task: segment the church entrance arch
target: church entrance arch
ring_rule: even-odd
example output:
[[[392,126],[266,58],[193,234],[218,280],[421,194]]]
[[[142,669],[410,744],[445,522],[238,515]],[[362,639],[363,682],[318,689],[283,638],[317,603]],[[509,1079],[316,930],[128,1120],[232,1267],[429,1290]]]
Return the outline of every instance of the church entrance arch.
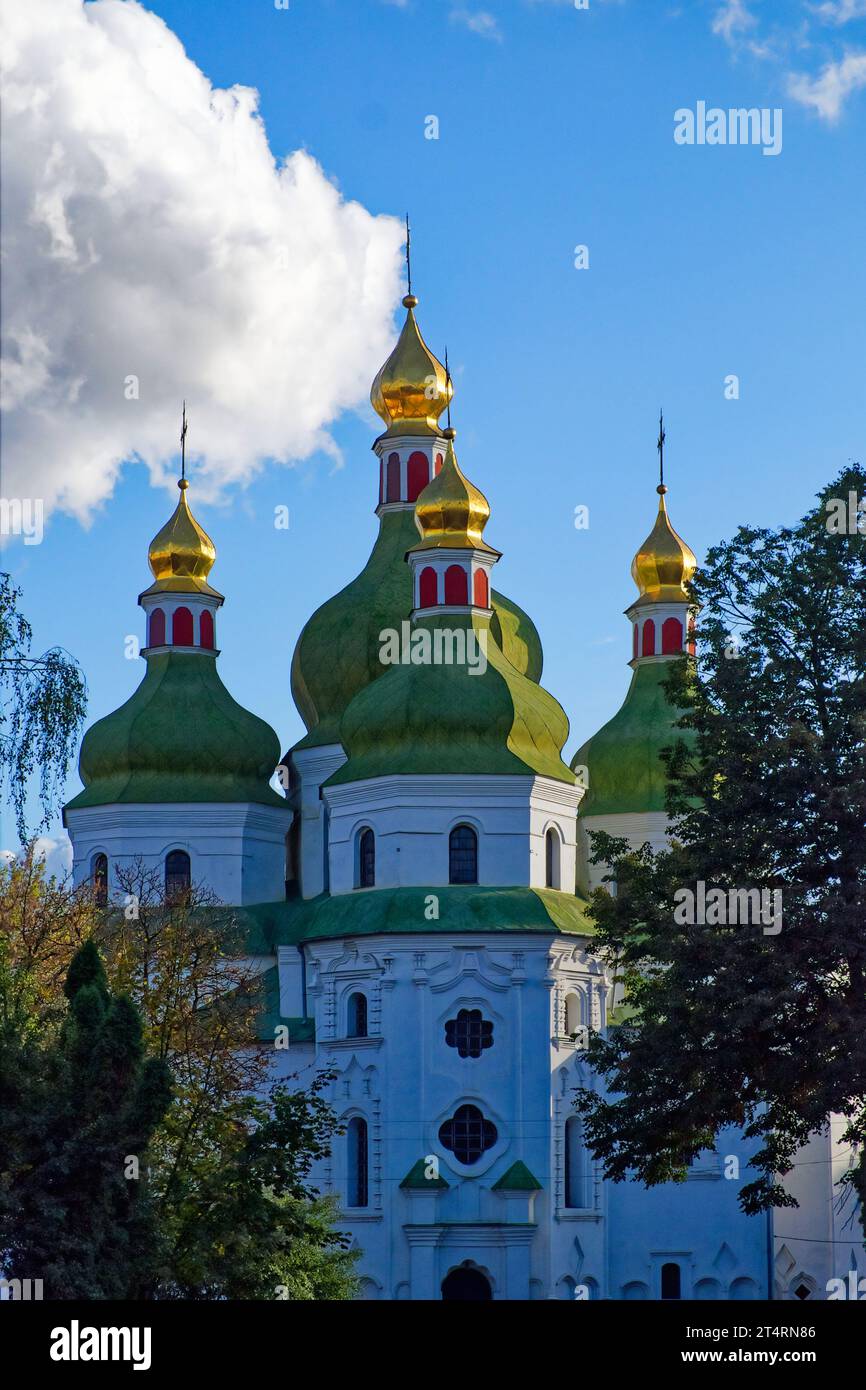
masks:
[[[488,1301],[492,1299],[492,1290],[489,1280],[481,1270],[468,1264],[464,1264],[450,1271],[441,1284],[442,1299],[446,1301]]]

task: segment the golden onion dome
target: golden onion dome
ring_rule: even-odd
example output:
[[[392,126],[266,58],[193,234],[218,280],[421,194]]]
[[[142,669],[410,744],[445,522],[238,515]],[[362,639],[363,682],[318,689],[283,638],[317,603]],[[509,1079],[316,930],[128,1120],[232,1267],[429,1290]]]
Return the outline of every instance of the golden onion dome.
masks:
[[[668,517],[664,497],[668,489],[661,483],[656,490],[660,496],[657,518],[653,529],[634,557],[631,569],[632,576],[640,592],[639,604],[669,601],[682,601],[688,598],[686,586],[693,576],[697,567],[696,556],[673,528]]]
[[[180,498],[172,516],[151,542],[148,552],[148,561],[156,582],[149,591],[195,591],[216,593],[206,581],[217,556],[213,542],[192,516],[186,497],[189,482],[183,477],[178,483]]]
[[[416,501],[415,522],[422,541],[412,549],[418,551],[437,549],[477,549],[497,556],[501,554],[484,541],[482,534],[490,515],[490,508],[486,498],[463,474],[457,462],[453,445],[454,431],[449,427],[444,433],[448,441],[445,459],[440,471],[423,490]]]
[[[423,340],[414,315],[414,309],[418,302],[414,295],[407,294],[402,301],[407,310],[406,320],[395,348],[377,374],[371,389],[371,403],[388,428],[386,434],[432,435],[439,432],[438,420],[453,394],[453,386],[444,368]]]

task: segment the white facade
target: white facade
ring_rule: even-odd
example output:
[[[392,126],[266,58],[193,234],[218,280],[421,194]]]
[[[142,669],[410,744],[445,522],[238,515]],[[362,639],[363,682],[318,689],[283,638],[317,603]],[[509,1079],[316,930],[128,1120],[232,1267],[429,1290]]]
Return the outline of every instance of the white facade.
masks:
[[[457,825],[469,824],[478,834],[478,883],[487,886],[546,886],[545,835],[552,828],[559,840],[561,886],[570,888],[574,885],[576,811],[583,789],[541,776],[461,776],[393,776],[323,788],[329,828],[330,893],[339,895],[358,887],[357,850],[359,834],[369,826],[376,835],[376,888],[448,883],[448,835]]]
[[[223,803],[119,804],[67,810],[66,819],[73,846],[73,882],[77,886],[91,878],[94,855],[104,853],[108,859],[109,893],[114,893],[117,867],[140,858],[144,867],[163,874],[166,857],[173,850],[184,850],[190,857],[191,881],[208,889],[220,902],[236,905],[278,900],[285,895],[286,836],[291,820],[290,809],[251,803]]]
[[[745,1156],[731,1135],[719,1141],[724,1154],[703,1156],[685,1183],[647,1192],[631,1184],[606,1185],[579,1140],[566,1160],[574,1087],[593,1084],[582,1059],[581,1028],[605,1026],[609,983],[581,939],[529,934],[383,936],[310,944],[305,947],[308,1005],[316,1020],[316,1044],[287,1054],[290,1071],[312,1058],[338,1073],[330,1098],[344,1126],[360,1118],[367,1126],[368,1173],[365,1205],[354,1204],[351,1136],[336,1139],[332,1158],[314,1174],[323,1190],[339,1195],[341,1223],[363,1252],[359,1267],[366,1298],[439,1299],[446,1276],[464,1265],[481,1272],[495,1299],[658,1298],[663,1263],[678,1264],[683,1297],[766,1297],[767,1219],[743,1217],[735,1205],[740,1182],[725,1180],[721,1159],[734,1152],[745,1170]],[[476,1107],[497,1133],[476,1163],[460,1162],[442,1139],[441,1128],[466,1104]],[[477,1010],[492,1027],[492,1044],[475,1057],[460,1057],[446,1039],[446,1025],[462,1011]],[[496,1191],[495,1184],[520,1160],[540,1185],[535,1191]],[[368,1037],[350,1037],[349,1000],[360,991],[367,999]],[[295,1008],[300,1000],[298,969],[286,950],[284,1009]],[[448,1185],[400,1186],[419,1161]],[[579,1018],[576,1040],[565,1028]]]

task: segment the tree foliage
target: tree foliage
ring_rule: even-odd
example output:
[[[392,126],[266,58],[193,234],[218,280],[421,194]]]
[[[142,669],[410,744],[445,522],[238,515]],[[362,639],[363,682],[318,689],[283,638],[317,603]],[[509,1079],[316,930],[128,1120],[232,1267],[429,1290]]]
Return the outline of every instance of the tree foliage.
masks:
[[[68,765],[77,744],[86,711],[86,683],[77,661],[61,648],[53,648],[38,656],[31,655],[32,629],[18,607],[23,592],[13,584],[10,574],[0,572],[0,786],[4,786],[14,809],[17,829],[22,845],[28,838],[25,810],[28,785],[38,770],[38,794],[43,816],[36,829],[46,829],[60,804]]]
[[[39,994],[31,972],[10,967],[8,941],[0,938],[0,1265],[8,1278],[42,1279],[47,1298],[128,1298],[153,1277],[159,1263],[160,1237],[147,1177],[147,1147],[170,1102],[170,1072],[164,1062],[144,1056],[140,1018],[130,999],[110,992],[97,948],[89,941],[72,958],[63,988],[68,1007],[40,1011]]]
[[[43,1021],[62,1015],[65,964],[78,946],[90,940],[98,944],[111,988],[129,997],[141,1018],[145,1053],[171,1071],[174,1099],[155,1130],[149,1145],[148,1189],[159,1232],[159,1258],[139,1285],[137,1296],[203,1298],[352,1297],[357,1289],[346,1239],[332,1227],[332,1204],[319,1200],[307,1178],[314,1160],[325,1155],[337,1124],[320,1093],[326,1077],[271,1084],[272,1052],[255,1042],[255,1022],[262,1003],[256,966],[245,957],[245,942],[234,913],[197,887],[167,903],[158,876],[138,862],[115,868],[116,901],[99,911],[87,887],[76,892],[46,876],[32,852],[0,872],[0,938],[5,944],[7,964]]]
[[[613,1180],[635,1176],[649,1185],[683,1176],[683,1165],[729,1124],[755,1140],[754,1179],[743,1187],[740,1201],[747,1212],[796,1203],[779,1178],[790,1172],[797,1149],[835,1113],[848,1117],[847,1140],[862,1147],[847,1180],[864,1197],[863,1145],[866,1141],[866,618],[866,535],[829,526],[834,500],[866,494],[866,473],[858,465],[842,472],[798,525],[776,529],[741,527],[731,541],[714,547],[694,581],[693,596],[701,606],[698,662],[674,662],[666,687],[684,733],[665,754],[673,844],[662,854],[599,834],[593,837],[594,862],[605,862],[617,889],[596,891],[592,905],[600,947],[613,962],[628,991],[629,1017],[606,1038],[593,1038],[588,1059],[607,1078],[608,1095],[579,1092],[588,1140]],[[681,924],[674,914],[701,881],[707,888],[781,892],[781,930],[760,921]]]

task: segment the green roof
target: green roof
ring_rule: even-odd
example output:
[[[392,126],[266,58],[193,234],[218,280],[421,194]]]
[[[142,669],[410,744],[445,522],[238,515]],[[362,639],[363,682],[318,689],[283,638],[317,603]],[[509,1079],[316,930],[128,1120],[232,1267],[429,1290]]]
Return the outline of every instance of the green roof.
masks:
[[[517,1160],[493,1185],[492,1191],[518,1191],[522,1192],[537,1191],[542,1189],[542,1185],[534,1176],[522,1160]]]
[[[450,1186],[445,1179],[437,1174],[436,1178],[427,1178],[425,1175],[427,1164],[425,1159],[420,1158],[413,1166],[401,1182],[400,1187],[404,1189],[419,1190],[447,1190]]]
[[[587,791],[580,805],[581,816],[665,811],[666,768],[660,757],[663,748],[671,746],[679,739],[689,740],[691,733],[674,727],[681,714],[668,702],[663,686],[670,672],[670,661],[640,663],[635,667],[625,701],[617,714],[580,748],[572,761],[571,768],[587,767]]]
[[[377,539],[365,567],[355,579],[316,610],[302,630],[293,655],[291,673],[292,695],[309,732],[295,746],[300,749],[340,742],[340,719],[354,696],[384,673],[379,657],[381,630],[396,627],[409,616],[413,605],[411,572],[404,556],[419,540],[412,509],[382,513]],[[494,591],[491,596],[494,609],[491,632],[515,667],[533,681],[539,680],[542,666],[541,643],[533,623],[517,605]]]
[[[587,901],[557,890],[518,887],[436,886],[363,890],[335,896],[324,894],[306,901],[298,897],[270,904],[256,904],[233,910],[233,918],[248,928],[250,952],[261,953],[274,950],[279,945],[299,944],[307,941],[384,934],[500,934],[533,933],[591,936],[595,929],[586,915]],[[426,913],[431,895],[438,899],[439,918],[429,920]]]
[[[359,692],[346,711],[340,726],[340,739],[348,758],[325,785],[337,785],[390,775],[541,775],[574,785],[574,777],[560,756],[568,734],[568,718],[553,696],[518,671],[498,648],[486,619],[444,614],[424,618],[414,625],[413,643],[426,635],[432,646],[438,632],[466,633],[486,641],[486,665],[441,661],[427,664],[394,664],[385,668],[380,678]]]
[[[249,802],[285,807],[287,802],[268,785],[279,757],[279,739],[267,723],[237,704],[222,683],[213,656],[203,653],[167,652],[147,657],[147,672],[133,695],[119,709],[92,725],[84,737],[78,766],[85,788],[67,805],[66,810],[114,803]]]

